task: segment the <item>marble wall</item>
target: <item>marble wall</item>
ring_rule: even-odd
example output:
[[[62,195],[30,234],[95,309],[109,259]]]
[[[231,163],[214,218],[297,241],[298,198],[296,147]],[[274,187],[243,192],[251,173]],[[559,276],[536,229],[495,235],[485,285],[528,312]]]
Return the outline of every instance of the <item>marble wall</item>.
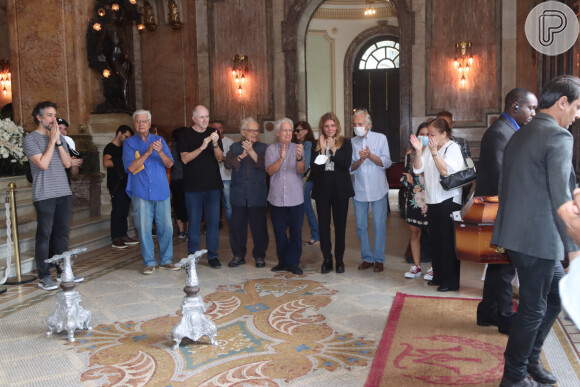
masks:
[[[87,22],[93,5],[89,2],[58,0],[39,0],[34,2],[25,0],[9,0],[7,4],[9,30],[12,77],[13,102],[16,121],[22,124],[28,131],[35,127],[31,113],[35,104],[44,100],[57,102],[59,115],[67,120],[71,125],[69,129],[72,135],[76,133],[80,124],[87,125],[90,110],[98,96],[98,81],[88,68],[86,57],[85,33]]]
[[[141,56],[140,60],[142,93],[142,107],[152,112],[152,124],[157,126],[161,132],[168,134],[178,127],[191,125],[192,108],[198,103],[197,51],[196,32],[196,13],[195,0],[186,0],[179,3],[180,18],[182,25],[181,29],[172,29],[167,18],[167,1],[148,0],[155,9],[158,26],[155,32],[145,31],[140,34]]]

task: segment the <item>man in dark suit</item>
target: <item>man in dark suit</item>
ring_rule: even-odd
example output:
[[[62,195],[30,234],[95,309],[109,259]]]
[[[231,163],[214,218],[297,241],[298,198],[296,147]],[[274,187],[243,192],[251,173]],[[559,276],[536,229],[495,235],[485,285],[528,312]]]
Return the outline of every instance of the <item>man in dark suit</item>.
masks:
[[[504,110],[500,116],[485,132],[481,142],[480,157],[477,171],[478,176],[474,196],[498,196],[499,177],[505,148],[512,135],[535,116],[535,112],[538,102],[536,96],[528,90],[520,88],[515,88],[506,95],[505,100]],[[497,325],[499,332],[509,334],[513,314],[512,287],[511,283],[515,275],[515,268],[512,263],[488,265],[483,290],[483,300],[479,303],[477,311],[477,324],[481,326]]]
[[[539,103],[539,112],[533,120],[513,135],[505,148],[499,187],[499,207],[491,243],[505,248],[518,273],[520,284],[520,302],[517,313],[513,320],[508,342],[504,355],[505,361],[504,373],[500,386],[533,386],[556,383],[556,378],[545,369],[539,358],[544,341],[561,309],[558,283],[564,274],[561,262],[567,252],[572,259],[580,254],[580,249],[567,235],[565,225],[557,214],[557,210],[571,199],[575,183],[575,177],[572,165],[573,137],[567,129],[575,119],[580,118],[580,79],[572,76],[559,76],[548,83],[542,91]]]

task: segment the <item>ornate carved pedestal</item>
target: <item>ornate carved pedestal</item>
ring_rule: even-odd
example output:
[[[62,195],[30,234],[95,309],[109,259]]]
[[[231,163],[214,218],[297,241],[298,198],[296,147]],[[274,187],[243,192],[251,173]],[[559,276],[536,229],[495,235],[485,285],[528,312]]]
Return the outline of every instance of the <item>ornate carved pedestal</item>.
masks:
[[[60,255],[56,255],[44,262],[51,263],[55,262],[62,265],[64,270],[61,276],[62,281],[60,286],[63,291],[57,294],[56,303],[56,311],[47,318],[48,329],[47,336],[51,336],[55,331],[59,333],[66,329],[68,336],[68,341],[71,342],[75,341],[74,334],[75,330],[80,329],[88,330],[92,329],[89,325],[91,317],[91,312],[85,310],[80,306],[81,298],[80,294],[75,289],[74,275],[72,271],[71,258],[76,255],[87,250],[86,247],[65,252]]]
[[[200,250],[194,254],[190,254],[187,258],[183,258],[177,265],[185,268],[188,276],[186,286],[183,291],[187,294],[182,303],[182,316],[178,324],[173,328],[172,333],[174,343],[173,350],[177,350],[183,338],[188,338],[193,341],[197,341],[203,336],[207,336],[210,340],[212,345],[217,345],[216,337],[217,335],[217,326],[208,318],[204,314],[205,310],[205,306],[202,299],[198,294],[199,290],[199,282],[196,271],[196,266],[201,256],[207,252],[207,250]]]

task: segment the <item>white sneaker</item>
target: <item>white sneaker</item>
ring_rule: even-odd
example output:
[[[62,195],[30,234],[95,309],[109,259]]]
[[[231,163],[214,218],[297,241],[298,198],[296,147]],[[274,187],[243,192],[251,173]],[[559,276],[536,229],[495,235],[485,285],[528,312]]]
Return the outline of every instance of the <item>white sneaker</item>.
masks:
[[[409,271],[404,274],[405,279],[406,278],[411,278],[409,279],[415,278],[421,276],[422,270],[420,266],[415,266],[415,265],[411,267]]]
[[[433,269],[432,267],[426,272],[428,273],[424,274],[423,279],[427,281],[431,281],[433,278]]]

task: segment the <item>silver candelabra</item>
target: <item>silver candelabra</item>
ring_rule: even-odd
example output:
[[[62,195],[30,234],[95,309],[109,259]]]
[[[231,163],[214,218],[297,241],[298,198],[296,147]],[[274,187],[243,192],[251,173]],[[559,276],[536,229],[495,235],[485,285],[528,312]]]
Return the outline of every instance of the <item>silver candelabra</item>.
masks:
[[[68,336],[68,341],[71,342],[75,341],[74,334],[75,330],[80,329],[91,330],[89,325],[91,317],[91,312],[85,310],[80,306],[81,296],[75,288],[74,276],[71,261],[80,253],[87,251],[87,247],[64,252],[44,261],[47,263],[55,263],[63,266],[63,272],[61,275],[61,284],[60,286],[63,291],[58,293],[56,299],[56,311],[47,318],[48,329],[47,336],[51,336],[55,331],[59,333],[66,329]]]
[[[183,258],[177,265],[185,269],[188,277],[184,291],[186,295],[183,300],[181,308],[182,316],[179,322],[172,330],[172,335],[174,343],[173,350],[177,350],[183,338],[188,337],[191,341],[196,341],[203,336],[207,336],[210,340],[212,345],[217,345],[216,337],[217,335],[217,326],[209,318],[204,315],[206,309],[202,299],[198,294],[199,290],[199,281],[196,270],[196,266],[201,256],[207,252],[207,250],[200,250],[193,254],[190,254],[187,258]]]

